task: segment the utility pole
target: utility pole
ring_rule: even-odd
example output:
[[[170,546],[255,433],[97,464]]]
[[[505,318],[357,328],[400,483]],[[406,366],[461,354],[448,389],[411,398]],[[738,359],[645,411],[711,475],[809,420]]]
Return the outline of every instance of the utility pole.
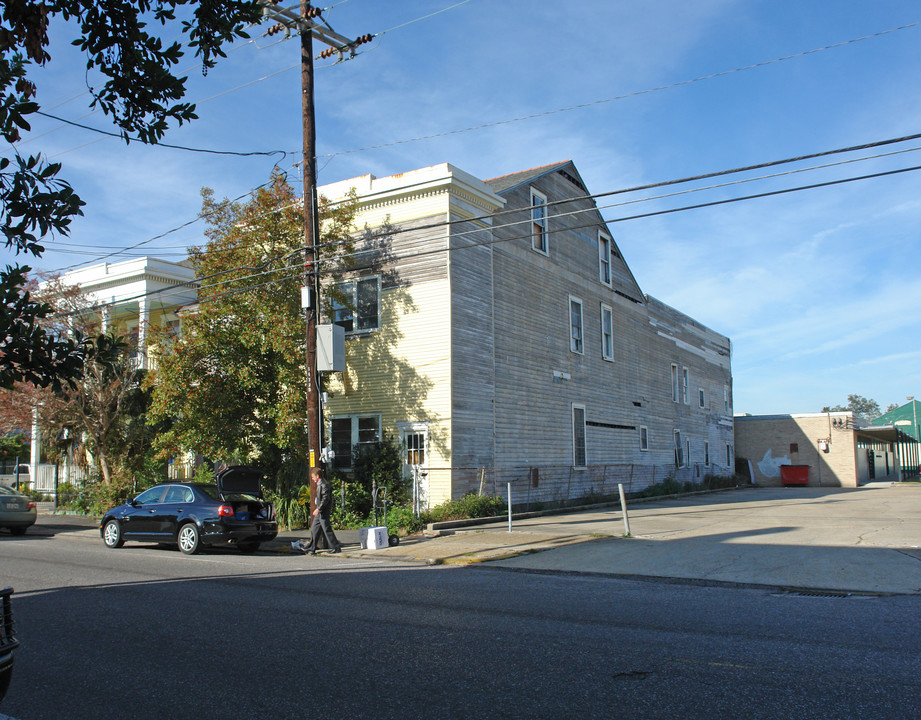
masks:
[[[317,369],[317,328],[320,312],[319,227],[316,183],[316,129],[315,125],[313,36],[329,46],[320,55],[323,59],[338,55],[340,60],[354,56],[358,46],[373,39],[373,35],[367,34],[351,40],[335,32],[323,18],[321,9],[314,7],[306,0],[289,8],[280,7],[280,3],[269,0],[261,0],[264,16],[278,23],[266,31],[270,36],[281,31],[298,33],[300,37],[302,93],[303,161],[303,235],[305,251],[303,304],[306,315],[307,422],[309,462],[311,468],[318,466],[323,446],[322,431],[323,426],[320,375]]]

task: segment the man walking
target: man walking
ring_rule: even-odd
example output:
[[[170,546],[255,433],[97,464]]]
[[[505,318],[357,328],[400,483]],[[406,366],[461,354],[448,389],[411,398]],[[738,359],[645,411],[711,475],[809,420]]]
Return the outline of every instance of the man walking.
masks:
[[[335,553],[341,552],[341,544],[336,537],[331,526],[329,516],[332,505],[332,493],[330,483],[326,480],[324,470],[314,466],[311,470],[311,478],[314,482],[316,490],[310,541],[308,545],[304,546],[299,543],[292,543],[292,548],[311,555],[315,554],[317,547],[317,541],[321,532],[325,536],[328,547]]]

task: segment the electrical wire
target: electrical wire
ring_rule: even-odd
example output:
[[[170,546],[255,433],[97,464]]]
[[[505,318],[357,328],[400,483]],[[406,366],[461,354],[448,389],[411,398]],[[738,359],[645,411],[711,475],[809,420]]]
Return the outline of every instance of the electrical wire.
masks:
[[[760,68],[887,35],[896,32],[921,26],[921,21],[908,24],[859,37],[777,58],[668,84],[656,87],[574,105],[447,131],[331,153],[317,156],[326,158],[381,149],[485,129],[582,109],[681,87],[746,71]]]
[[[891,145],[921,138],[921,133],[802,155],[723,170],[592,194],[586,194],[547,203],[544,207],[551,208],[581,200],[593,200],[651,189],[671,186],[814,159]],[[497,219],[513,213],[521,213],[524,209],[516,208],[458,220],[448,220],[410,228],[396,228],[392,234],[397,235],[409,232],[417,233],[427,229],[441,229],[455,224],[479,221],[488,221],[492,223]],[[186,227],[207,216],[201,216],[167,232],[150,239],[105,255],[100,261],[135,249]],[[792,172],[802,172],[883,157],[916,150],[916,147],[891,153],[886,153],[829,164],[800,169]],[[298,200],[248,218],[248,222],[300,205],[302,201]],[[715,185],[675,194],[682,194],[774,177],[790,173],[780,173],[719,185]],[[668,194],[631,201],[627,204],[668,197]],[[619,204],[596,206],[578,212],[615,207]],[[228,203],[236,202],[268,184],[264,184]],[[327,249],[338,244],[319,244],[317,249]],[[336,207],[345,201],[331,201],[329,207]],[[520,219],[517,224],[529,221]],[[494,230],[503,227],[493,225]],[[219,209],[227,206],[223,202]]]
[[[921,165],[852,177],[721,200],[627,216],[601,219],[601,223],[605,225],[704,208],[833,186],[847,183],[879,178],[921,170]],[[389,263],[394,265],[428,256],[444,254],[531,238],[529,233],[497,237],[460,246],[446,246],[418,252],[411,255],[402,255],[388,258]],[[197,281],[182,283],[121,300],[116,303],[105,303],[96,307],[104,307],[152,296],[180,287],[186,287],[201,280],[207,280],[241,270],[261,270],[276,262],[293,257],[306,251],[306,247],[300,247],[277,259],[270,260],[261,266],[232,268],[204,277]],[[302,267],[284,266],[275,271],[265,271],[233,280],[251,279],[275,272],[291,271],[288,276],[257,285],[234,289],[217,295],[199,298],[199,303],[211,301],[225,295],[245,292],[276,282],[293,279],[300,276]],[[331,276],[337,269],[322,269],[324,262],[322,258],[315,264],[321,276]],[[567,226],[566,231],[595,227],[600,224],[594,220],[585,224]],[[367,265],[349,267],[349,273],[376,268],[376,262]],[[218,286],[223,282],[204,286],[208,288]],[[481,228],[476,232],[485,232],[490,228]],[[375,250],[362,250],[366,254]]]

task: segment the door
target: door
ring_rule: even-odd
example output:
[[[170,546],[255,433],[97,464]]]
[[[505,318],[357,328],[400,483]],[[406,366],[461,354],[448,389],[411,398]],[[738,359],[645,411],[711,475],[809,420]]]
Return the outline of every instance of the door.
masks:
[[[124,514],[118,517],[122,524],[122,535],[127,538],[154,538],[158,533],[160,521],[159,515],[166,486],[157,486],[140,494],[127,508]]]
[[[412,480],[412,493],[414,509],[419,510],[427,507],[429,493],[428,488],[428,453],[427,449],[428,429],[425,424],[412,423],[400,425],[401,441],[403,452],[404,476]]]

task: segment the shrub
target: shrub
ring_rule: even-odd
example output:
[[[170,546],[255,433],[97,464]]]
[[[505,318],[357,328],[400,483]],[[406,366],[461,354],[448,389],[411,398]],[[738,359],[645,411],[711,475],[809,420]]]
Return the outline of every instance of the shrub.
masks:
[[[386,524],[388,531],[388,535],[394,534],[403,536],[419,532],[423,527],[423,521],[415,515],[413,509],[409,504],[388,509],[386,520]]]
[[[310,515],[310,485],[303,485],[292,489],[290,493],[277,494],[269,490],[265,491],[266,498],[273,502],[279,527],[283,529],[295,529],[307,527]]]
[[[506,511],[505,501],[501,497],[481,496],[474,494],[468,494],[457,500],[444,502],[426,512],[426,522],[436,522],[483,517],[490,517],[500,515]]]

